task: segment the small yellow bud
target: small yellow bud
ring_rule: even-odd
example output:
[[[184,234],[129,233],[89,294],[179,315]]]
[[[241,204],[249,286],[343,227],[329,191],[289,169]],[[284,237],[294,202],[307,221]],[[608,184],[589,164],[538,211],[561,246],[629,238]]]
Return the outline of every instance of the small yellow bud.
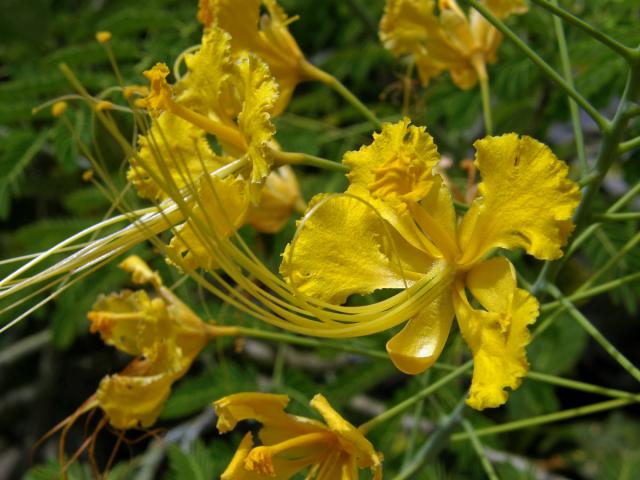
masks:
[[[102,44],[104,44],[110,41],[112,37],[112,36],[111,32],[107,31],[100,31],[96,33],[95,37],[98,42]]]
[[[38,108],[34,107],[31,110],[31,114],[34,115],[36,115],[38,111]]]
[[[149,94],[148,88],[146,86],[134,85],[124,87],[123,92],[123,96],[127,99],[131,98],[133,95],[137,95],[146,96]]]
[[[86,182],[88,182],[92,180],[94,175],[94,171],[90,169],[89,170],[85,170],[82,175],[82,180]]]
[[[60,117],[66,110],[68,106],[67,102],[61,101],[58,102],[54,103],[51,109],[52,115],[55,117]]]
[[[112,102],[106,101],[102,101],[98,102],[95,107],[95,110],[98,111],[112,110],[114,106]]]

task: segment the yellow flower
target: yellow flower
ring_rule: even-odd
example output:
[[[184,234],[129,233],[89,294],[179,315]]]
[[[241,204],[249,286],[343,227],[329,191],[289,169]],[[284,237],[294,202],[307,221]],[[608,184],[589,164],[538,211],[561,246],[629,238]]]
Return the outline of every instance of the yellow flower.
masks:
[[[247,221],[262,231],[274,232],[283,226],[295,205],[300,202],[293,172],[284,183],[281,174],[270,174],[272,162],[271,152],[278,147],[273,140],[275,130],[270,120],[278,94],[277,86],[265,63],[247,52],[231,52],[230,35],[217,28],[210,28],[205,31],[201,47],[194,53],[186,54],[187,73],[172,87],[166,80],[170,70],[163,64],[158,64],[144,74],[150,81],[149,94],[143,102],[152,114],[150,129],[138,139],[139,150],[131,159],[128,177],[140,196],[159,202],[172,199],[178,203],[185,222],[176,227],[169,248],[176,263],[183,267],[215,269],[219,267],[217,242],[230,236]],[[214,135],[222,149],[216,154],[207,135]]]
[[[231,44],[234,51],[248,51],[256,54],[268,64],[280,87],[280,97],[275,109],[276,115],[285,109],[296,86],[306,77],[305,70],[306,61],[295,40],[288,30],[288,26],[295,18],[289,18],[275,0],[199,0],[198,18],[205,28],[218,27],[231,34]],[[261,15],[262,7],[265,13]]]
[[[238,422],[249,419],[256,420],[262,424],[257,440],[257,447],[251,433],[246,434],[233,458],[221,478],[225,480],[240,479],[287,479],[306,468],[310,469],[307,477],[319,480],[350,479],[359,479],[358,468],[371,468],[374,480],[382,479],[381,456],[359,430],[341,417],[320,394],[316,395],[309,404],[323,417],[324,422],[288,414],[284,410],[290,399],[285,395],[258,393],[239,393],[222,398],[213,404],[218,416],[218,431],[225,433],[235,428]]]
[[[412,55],[423,84],[427,85],[431,78],[440,75],[445,69],[449,71],[455,84],[462,89],[472,88],[479,80],[486,79],[486,63],[495,63],[497,49],[501,41],[501,34],[475,10],[471,10],[467,16],[454,0],[439,0],[436,15],[436,0],[387,0],[384,14],[380,26],[380,37],[386,48],[396,55]],[[523,13],[527,10],[524,0],[481,0],[497,17],[504,18],[515,13]]]
[[[367,294],[382,288],[408,288],[432,271],[451,271],[441,282],[443,293],[408,322],[387,344],[387,351],[397,368],[413,375],[428,368],[436,361],[444,346],[455,314],[462,334],[474,354],[474,371],[468,404],[477,409],[499,406],[507,400],[506,388],[516,389],[528,370],[525,348],[530,339],[527,327],[538,316],[538,302],[528,292],[517,287],[515,269],[504,256],[488,257],[497,248],[510,249],[521,248],[538,259],[557,259],[574,227],[571,217],[580,200],[579,187],[568,178],[568,167],[544,145],[529,137],[510,134],[477,140],[475,165],[482,175],[477,197],[459,223],[449,192],[440,175],[432,173],[440,158],[432,139],[423,128],[414,126],[406,119],[396,124],[386,124],[371,145],[345,155],[344,164],[350,167],[350,185],[345,195],[334,197],[321,206],[322,197],[313,199],[295,240],[284,252],[281,273],[300,293],[341,305],[351,294]],[[417,300],[409,296],[407,304]],[[473,299],[483,308],[474,307]]]
[[[187,372],[195,358],[213,336],[233,334],[233,329],[208,325],[203,322],[167,288],[163,286],[160,277],[154,272],[137,256],[128,257],[120,267],[131,273],[135,284],[152,284],[156,295],[150,296],[145,290],[127,291],[99,297],[88,317],[91,322],[91,332],[98,332],[105,343],[136,357],[122,372],[104,377],[92,400],[85,407],[98,407],[104,411],[111,425],[117,429],[145,428],[155,423],[170,392],[172,384]]]
[[[250,180],[254,201],[259,197],[259,187],[268,175],[271,165],[270,146],[275,130],[270,120],[278,97],[278,88],[266,64],[247,52],[231,53],[229,35],[216,27],[205,30],[201,46],[196,52],[187,55],[185,61],[188,73],[173,86],[169,85],[166,79],[170,72],[166,65],[158,64],[144,74],[150,80],[150,92],[143,102],[154,117],[150,130],[140,139],[140,151],[131,161],[132,167],[128,178],[137,186],[142,183],[141,195],[156,198],[163,193],[169,195],[187,184],[195,185],[202,175],[208,176],[215,168],[237,159],[244,167],[240,172]],[[224,153],[220,156],[214,154],[208,144],[207,134],[215,136]],[[155,183],[150,192],[148,183]]]

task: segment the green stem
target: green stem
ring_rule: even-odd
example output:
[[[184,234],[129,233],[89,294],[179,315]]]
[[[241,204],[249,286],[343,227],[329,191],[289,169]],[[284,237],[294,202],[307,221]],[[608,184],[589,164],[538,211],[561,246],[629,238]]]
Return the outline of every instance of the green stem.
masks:
[[[546,76],[568,95],[576,101],[590,116],[599,126],[603,131],[609,127],[609,122],[578,92],[573,88],[549,65],[534,51],[500,20],[485,6],[477,0],[462,0],[474,8],[507,38],[515,44],[533,63],[537,65],[542,72]]]
[[[592,237],[597,230],[601,227],[601,223],[594,223],[581,232],[572,242],[567,250],[565,257],[569,257],[588,239]],[[639,182],[615,202],[605,213],[608,214],[615,213],[624,207],[640,193],[640,182]]]
[[[323,340],[270,331],[246,327],[237,327],[237,335],[255,338],[301,346],[316,348],[333,350],[364,355],[372,358],[388,360],[388,356],[385,352],[367,349],[365,348]]]
[[[625,142],[624,142],[619,145],[618,153],[623,154],[629,152],[639,147],[640,147],[640,136]]]
[[[363,424],[358,429],[364,433],[366,433],[390,419],[402,413],[416,403],[427,397],[445,385],[467,372],[472,367],[472,361],[469,361],[464,364],[443,377],[426,388],[408,398]]]
[[[616,213],[595,215],[594,218],[598,221],[602,221],[613,222],[635,220],[640,220],[640,212],[626,212],[622,213]]]
[[[583,133],[578,106],[573,99],[568,98],[571,119],[575,138],[576,148],[581,174],[586,175],[588,168],[585,150]],[[557,15],[553,19],[555,32],[557,39],[562,67],[563,76],[569,85],[575,89],[570,58],[567,45],[563,22]],[[553,6],[557,7],[557,0],[552,0]]]
[[[616,254],[612,257],[597,271],[589,277],[589,279],[582,284],[579,290],[581,291],[588,288],[599,278],[605,274],[619,262],[628,253],[633,250],[640,241],[640,232],[638,232],[619,249]]]
[[[483,111],[484,120],[486,135],[493,135],[493,124],[491,108],[490,88],[489,83],[488,76],[484,75],[486,76],[481,77],[479,83],[480,83]]]
[[[484,448],[472,425],[468,420],[464,420],[462,423],[474,450],[478,456],[480,460],[486,475],[491,480],[499,480],[499,479],[491,463],[484,452]]]
[[[343,172],[349,172],[348,168],[342,164],[330,160],[299,152],[284,152],[275,150],[271,150],[272,156],[276,165],[304,165],[311,166],[333,171]]]
[[[533,417],[527,419],[510,422],[503,424],[476,430],[475,433],[478,437],[508,432],[538,425],[551,423],[613,409],[635,403],[634,399],[614,399],[585,406]],[[451,442],[457,442],[470,439],[470,437],[465,431],[451,436]]]
[[[382,126],[381,122],[371,110],[367,107],[349,90],[335,77],[308,62],[304,62],[301,67],[303,74],[310,79],[319,81],[330,87],[339,94],[373,124],[376,129],[380,130]]]
[[[413,425],[408,439],[402,464],[403,468],[409,464],[413,455],[420,428],[420,421],[422,417],[424,409],[424,398],[415,404],[413,415]],[[429,370],[420,376],[419,380],[421,387],[425,387],[432,372]]]
[[[602,284],[592,288],[584,289],[581,288],[572,294],[566,297],[569,301],[574,302],[590,298],[594,296],[620,287],[628,283],[640,280],[640,272],[637,272]],[[542,304],[540,307],[540,312],[545,313],[562,305],[560,301],[556,300]]]
[[[274,364],[272,376],[272,380],[274,388],[279,388],[283,386],[284,369],[285,365],[287,344],[283,342],[278,344]]]
[[[603,137],[599,152],[594,169],[591,173],[596,175],[596,179],[589,184],[583,191],[583,198],[574,215],[574,221],[578,233],[586,228],[590,230],[593,226],[586,227],[586,223],[591,215],[591,206],[609,169],[619,157],[619,144],[625,133],[629,120],[628,111],[634,106],[631,102],[636,100],[640,94],[640,65],[631,69],[626,87],[619,104],[613,121],[602,129]],[[536,280],[532,293],[543,291],[547,283],[552,283],[569,256],[565,255],[562,259],[546,262]],[[570,245],[569,252],[574,247]]]
[[[574,26],[582,30],[623,57],[628,61],[633,61],[638,57],[633,49],[626,46],[602,32],[558,6],[557,0],[550,1],[546,0],[532,0],[532,2],[551,12],[556,16],[564,20]]]
[[[409,478],[416,478],[414,474],[418,471],[423,464],[435,458],[446,446],[451,440],[453,432],[463,420],[463,416],[465,405],[463,398],[455,408],[444,420],[439,428],[431,434],[424,446],[418,451],[413,461],[396,476],[393,480],[405,480]]]
[[[548,285],[547,289],[549,293],[560,301],[570,314],[587,333],[602,346],[603,349],[627,371],[632,376],[640,382],[640,371],[612,344],[600,332],[569,300],[565,298],[559,290],[553,285]]]
[[[608,388],[583,382],[567,379],[560,377],[539,372],[529,371],[526,378],[533,380],[553,385],[601,395],[615,398],[635,400],[635,401],[640,402],[640,394],[636,394],[620,390]]]

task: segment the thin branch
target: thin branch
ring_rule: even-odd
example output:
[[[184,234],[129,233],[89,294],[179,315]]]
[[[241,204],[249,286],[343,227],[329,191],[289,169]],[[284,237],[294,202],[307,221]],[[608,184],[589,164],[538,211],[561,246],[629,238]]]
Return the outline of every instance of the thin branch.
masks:
[[[558,6],[557,1],[551,2],[547,0],[532,0],[532,2],[543,8],[570,24],[582,30],[630,62],[635,61],[637,56],[634,49],[626,46],[604,33]]]
[[[542,72],[561,89],[581,106],[598,125],[603,130],[609,129],[609,121],[604,117],[578,92],[573,88],[548,64],[534,51],[488,9],[477,0],[462,0],[474,8],[507,38],[515,44],[533,63],[537,65]]]

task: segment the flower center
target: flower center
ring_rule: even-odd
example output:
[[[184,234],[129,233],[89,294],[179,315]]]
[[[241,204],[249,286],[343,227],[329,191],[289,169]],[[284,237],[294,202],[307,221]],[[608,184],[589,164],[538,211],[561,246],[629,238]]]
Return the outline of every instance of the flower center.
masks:
[[[368,188],[374,197],[386,200],[399,200],[403,202],[419,202],[428,192],[432,185],[432,170],[427,163],[413,155],[401,152],[385,161],[381,166],[374,171],[374,181],[369,184]]]

